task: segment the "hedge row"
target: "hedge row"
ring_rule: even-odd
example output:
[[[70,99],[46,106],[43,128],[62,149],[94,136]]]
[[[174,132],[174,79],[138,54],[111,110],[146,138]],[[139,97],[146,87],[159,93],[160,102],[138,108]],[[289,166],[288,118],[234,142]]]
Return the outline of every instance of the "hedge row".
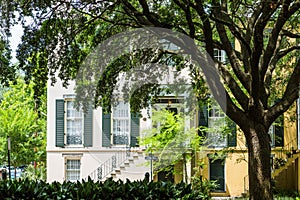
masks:
[[[206,194],[202,194],[197,190],[193,190],[191,184],[187,184],[183,183],[175,184],[168,182],[154,182],[138,181],[130,182],[128,179],[126,182],[118,181],[116,182],[110,179],[109,179],[104,182],[93,182],[92,180],[77,182],[68,182],[58,183],[60,182],[47,183],[43,181],[34,181],[27,179],[17,181],[11,181],[9,180],[0,182],[0,199],[54,199],[82,199],[125,200],[148,200],[157,199],[161,200],[168,199],[207,199]]]

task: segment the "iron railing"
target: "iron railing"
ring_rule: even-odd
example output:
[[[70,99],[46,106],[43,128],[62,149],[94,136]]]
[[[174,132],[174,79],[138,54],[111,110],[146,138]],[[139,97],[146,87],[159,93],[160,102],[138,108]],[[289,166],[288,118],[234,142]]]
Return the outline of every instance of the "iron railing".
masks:
[[[124,150],[120,150],[118,151],[107,160],[104,162],[92,172],[90,173],[86,179],[86,180],[89,178],[93,180],[94,181],[100,181],[102,180],[112,173],[115,169],[125,162],[130,156],[130,147],[126,147],[126,149]]]

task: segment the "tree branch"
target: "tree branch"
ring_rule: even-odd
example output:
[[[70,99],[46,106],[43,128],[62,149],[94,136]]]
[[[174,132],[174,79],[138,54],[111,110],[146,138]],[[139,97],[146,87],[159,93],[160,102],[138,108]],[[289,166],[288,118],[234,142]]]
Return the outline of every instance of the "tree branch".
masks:
[[[226,53],[229,58],[230,63],[235,74],[242,84],[247,91],[250,92],[250,89],[249,80],[246,74],[241,70],[242,68],[240,64],[237,56],[226,33],[226,30],[224,24],[217,21],[216,24],[217,30],[220,37],[222,44],[224,50],[225,48]],[[231,21],[226,14],[222,14],[224,13],[220,5],[216,4],[215,9],[213,14],[217,16],[215,17],[221,19],[226,19],[227,21]],[[229,22],[225,24],[227,24],[231,27],[230,30],[234,32],[236,32],[236,30],[234,26],[233,26],[231,22]]]
[[[150,12],[149,7],[147,3],[147,1],[141,0],[139,0],[139,2],[143,9],[143,13],[149,21],[150,22],[155,26],[157,27],[161,27],[161,23],[154,17],[153,13]]]
[[[285,92],[281,100],[268,110],[267,115],[266,113],[266,118],[265,120],[270,123],[272,122],[278,117],[286,111],[299,97],[300,79],[299,80],[300,74],[300,61],[298,58],[298,61],[290,78],[286,88],[285,91]]]
[[[195,4],[194,4],[190,2],[190,4],[196,11],[200,17],[201,20],[203,24],[203,29],[202,29],[204,33],[206,50],[209,55],[213,58],[214,54],[213,53],[213,37],[212,28],[210,23],[209,18],[204,9],[203,0],[195,0]]]
[[[254,31],[253,40],[254,47],[250,58],[251,68],[251,78],[252,76],[251,85],[250,95],[253,99],[253,104],[249,106],[257,105],[255,106],[261,105],[261,95],[264,91],[263,84],[260,71],[260,59],[263,52],[263,38],[264,34],[263,32],[270,18],[275,11],[275,9],[272,9],[268,2],[262,2],[263,5],[262,12],[257,21],[254,27]],[[253,108],[256,109],[258,108]]]
[[[219,63],[219,71],[221,72],[223,79],[226,83],[226,84],[229,88],[235,98],[241,106],[244,111],[247,111],[248,107],[248,101],[249,99],[246,94],[242,91],[240,87],[229,72],[230,71],[226,70],[224,66],[221,66],[223,65]]]
[[[261,81],[263,80],[268,67],[272,56],[274,55],[274,52],[276,47],[276,43],[278,39],[280,31],[282,30],[282,28],[288,19],[293,13],[290,12],[288,8],[291,2],[291,0],[285,0],[287,1],[283,1],[283,3],[282,8],[274,26],[274,28],[273,28],[270,36],[268,42],[265,52],[266,52],[263,56],[261,66],[261,71],[260,78],[261,76]]]
[[[291,38],[300,38],[300,35],[298,34],[292,33],[291,31],[285,30],[283,29],[282,31],[283,35],[284,35]]]
[[[177,4],[185,13],[185,15],[189,29],[189,35],[191,38],[195,38],[195,26],[191,15],[190,6],[182,3],[177,0],[173,0],[175,4]]]
[[[122,0],[123,4],[125,7],[124,9],[128,16],[133,16],[137,21],[140,25],[151,26],[152,24],[149,20],[144,17],[143,13],[140,12],[130,4],[130,2],[126,0]]]
[[[289,53],[295,50],[300,50],[300,45],[296,46],[293,46],[289,48],[283,49],[281,49],[278,53],[278,55],[279,59],[283,57]]]

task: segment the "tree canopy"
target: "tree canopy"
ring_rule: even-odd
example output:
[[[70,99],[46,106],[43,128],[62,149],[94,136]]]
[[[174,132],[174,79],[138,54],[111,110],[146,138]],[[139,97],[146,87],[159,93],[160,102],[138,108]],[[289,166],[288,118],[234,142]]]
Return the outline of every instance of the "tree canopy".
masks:
[[[250,199],[271,199],[270,147],[268,133],[269,126],[295,102],[299,95],[300,70],[299,49],[299,16],[300,0],[278,0],[247,1],[241,0],[234,1],[220,0],[137,0],[101,1],[37,1],[33,0],[27,1],[20,0],[15,2],[4,1],[10,10],[18,10],[24,25],[24,35],[18,51],[19,68],[25,71],[26,75],[41,85],[45,85],[48,77],[54,82],[57,76],[66,82],[74,77],[82,62],[94,49],[98,45],[109,37],[126,30],[143,27],[159,27],[171,29],[189,36],[214,59],[214,49],[225,50],[227,58],[226,63],[220,63],[215,58],[226,94],[226,106],[222,107],[230,118],[238,124],[245,134],[249,150]],[[110,87],[115,84],[116,73],[125,71],[135,66],[123,67],[127,55],[120,62],[113,62],[110,69],[100,81],[98,95],[103,99],[110,96]],[[193,76],[195,90],[201,92],[202,79],[199,72]],[[159,55],[155,61],[166,60],[161,58],[170,52],[151,51]],[[141,54],[134,53],[142,58],[150,52],[142,50]],[[23,16],[29,16],[33,19],[29,20]],[[215,94],[221,91],[211,91]],[[8,18],[13,15],[7,14]]]
[[[35,161],[41,162],[45,162],[46,144],[46,117],[38,113],[45,112],[45,102],[38,110],[33,95],[33,84],[27,85],[22,79],[18,79],[16,84],[10,84],[10,87],[4,93],[0,105],[0,138],[1,142],[0,151],[1,152],[0,156],[2,161],[7,161],[7,138],[10,137],[11,141],[11,164],[16,167],[30,164]]]

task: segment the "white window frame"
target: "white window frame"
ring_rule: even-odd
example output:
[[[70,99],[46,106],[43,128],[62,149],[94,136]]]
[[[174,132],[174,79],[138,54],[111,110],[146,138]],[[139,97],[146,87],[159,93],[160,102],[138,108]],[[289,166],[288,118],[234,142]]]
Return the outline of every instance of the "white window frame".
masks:
[[[223,63],[225,63],[226,59],[226,52],[224,50],[216,49],[215,47],[214,52],[214,57],[218,60]]]
[[[208,127],[207,136],[208,146],[210,147],[219,148],[223,148],[228,146],[228,140],[227,135],[226,135],[222,133],[222,129],[226,126],[226,118],[225,114],[220,107],[216,102],[213,101],[209,104],[208,109]],[[216,128],[216,124],[218,125]]]
[[[65,180],[68,181],[74,182],[82,180],[81,179],[81,157],[77,156],[72,156],[70,157],[65,157]],[[79,161],[79,168],[72,169],[68,169],[68,161]],[[70,172],[79,173],[75,176],[77,176],[77,179],[69,179],[68,176],[68,172]]]
[[[117,105],[114,105],[112,111],[111,125],[112,135],[112,140],[111,140],[114,146],[121,146],[128,145],[130,144],[131,118],[130,107],[129,103],[127,103],[123,101],[119,101],[118,100]],[[125,141],[127,136],[127,144],[122,143],[120,144],[115,142],[115,137],[118,136],[123,136],[125,139]],[[125,133],[124,131],[118,132],[116,132],[116,128],[115,126],[117,122],[119,124],[116,126],[120,128],[120,130],[125,130]],[[122,125],[122,121],[125,122],[125,125],[124,123]],[[122,107],[117,107],[121,105]]]
[[[83,146],[84,142],[83,140],[84,140],[83,134],[84,132],[84,114],[81,109],[78,112],[74,106],[71,107],[73,107],[72,112],[75,112],[75,116],[71,116],[71,118],[68,113],[69,113],[69,110],[68,103],[73,102],[73,106],[75,99],[70,97],[64,99],[65,103],[65,122],[65,142],[66,146],[79,146],[79,147]],[[78,121],[81,120],[81,128],[80,134],[77,135],[80,137],[81,137],[81,143],[75,144],[77,143],[68,143],[68,135],[70,135],[69,131],[68,130],[68,121]]]

